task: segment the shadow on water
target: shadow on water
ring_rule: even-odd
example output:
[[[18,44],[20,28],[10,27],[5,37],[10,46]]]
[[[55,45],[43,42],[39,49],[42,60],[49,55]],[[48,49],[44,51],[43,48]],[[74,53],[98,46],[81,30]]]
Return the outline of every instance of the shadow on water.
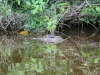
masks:
[[[99,75],[100,67],[100,63],[99,65],[100,59],[100,54],[99,41],[99,37],[95,36],[90,37],[87,39],[83,39],[86,38],[87,34],[85,35],[84,33],[84,37],[80,37],[80,35],[76,36],[78,34],[72,33],[76,35],[68,34],[69,37],[70,35],[70,39],[67,40],[59,44],[47,44],[42,42],[38,40],[36,41],[35,39],[34,41],[32,40],[33,36],[38,37],[38,35],[28,36],[15,35],[9,36],[4,36],[6,35],[0,36],[0,75]],[[64,36],[63,34],[62,37],[66,38],[65,34]],[[96,37],[96,42],[95,40]]]

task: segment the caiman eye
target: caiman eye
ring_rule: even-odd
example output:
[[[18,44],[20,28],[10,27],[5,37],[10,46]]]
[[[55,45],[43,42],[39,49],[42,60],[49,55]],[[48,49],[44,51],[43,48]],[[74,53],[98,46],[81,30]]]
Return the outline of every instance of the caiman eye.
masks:
[[[54,36],[53,35],[49,35],[49,38],[54,38]]]

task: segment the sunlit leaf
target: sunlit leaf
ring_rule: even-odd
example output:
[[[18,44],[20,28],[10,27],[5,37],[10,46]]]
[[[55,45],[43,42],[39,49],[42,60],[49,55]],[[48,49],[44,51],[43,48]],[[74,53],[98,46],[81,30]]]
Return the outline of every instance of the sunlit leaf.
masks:
[[[27,5],[31,5],[30,1],[25,1]]]
[[[32,63],[33,62],[36,62],[37,59],[31,58]]]
[[[96,10],[100,12],[100,7],[96,7]]]
[[[21,1],[22,0],[17,0],[19,5],[20,5]]]
[[[61,7],[62,6],[66,6],[70,4],[67,3],[60,3],[56,5]]]
[[[48,26],[52,25],[52,22],[48,22],[48,24],[47,22]]]
[[[99,63],[100,58],[99,60],[99,58],[95,58],[94,61],[94,63]]]
[[[35,1],[35,0],[31,0],[33,4]]]

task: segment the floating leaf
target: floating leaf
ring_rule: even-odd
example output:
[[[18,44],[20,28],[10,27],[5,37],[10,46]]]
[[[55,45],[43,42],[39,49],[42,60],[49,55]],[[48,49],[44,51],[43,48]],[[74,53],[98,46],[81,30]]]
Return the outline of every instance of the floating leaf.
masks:
[[[19,32],[20,35],[27,36],[28,35],[28,31],[23,31]]]

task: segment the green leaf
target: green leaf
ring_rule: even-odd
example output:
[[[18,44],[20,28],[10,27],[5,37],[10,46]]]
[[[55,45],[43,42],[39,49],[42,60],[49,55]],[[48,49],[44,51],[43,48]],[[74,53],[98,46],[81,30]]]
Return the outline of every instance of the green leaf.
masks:
[[[56,5],[58,6],[58,7],[70,5],[67,3],[60,3]]]
[[[32,14],[36,14],[38,11],[36,8],[32,10],[31,11]]]
[[[18,0],[18,4],[20,5],[21,1],[22,0]]]
[[[91,8],[88,7],[88,8],[83,9],[82,11],[82,15],[84,15],[90,13],[91,9]]]
[[[33,62],[36,62],[37,60],[33,58],[31,58],[32,63]]]
[[[100,7],[96,7],[96,11],[99,11],[100,13]]]
[[[30,0],[32,1],[32,5],[35,1],[35,0]]]
[[[62,54],[62,53],[59,49],[59,56],[64,56],[64,54]]]
[[[29,64],[25,64],[25,68],[29,69],[27,68],[29,68]]]
[[[95,58],[94,61],[94,63],[99,63],[99,58]]]
[[[27,5],[31,5],[30,1],[25,1]]]
[[[47,24],[48,26],[52,25],[52,22],[48,22]]]
[[[4,12],[4,16],[7,17],[9,14],[7,10]]]

